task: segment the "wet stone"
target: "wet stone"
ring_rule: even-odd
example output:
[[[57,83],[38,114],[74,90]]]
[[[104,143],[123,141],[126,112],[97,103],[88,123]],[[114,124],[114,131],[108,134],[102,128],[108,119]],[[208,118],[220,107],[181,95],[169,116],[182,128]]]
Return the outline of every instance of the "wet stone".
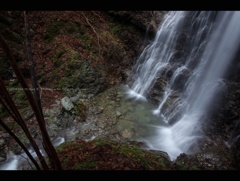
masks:
[[[121,132],[121,136],[124,138],[128,139],[132,138],[134,133],[133,130],[129,129],[123,129]]]
[[[116,117],[120,117],[122,114],[118,111],[116,111]]]
[[[74,106],[70,98],[66,96],[65,97],[61,99],[61,104],[65,110],[70,111]]]
[[[70,97],[70,100],[73,102],[77,102],[78,101],[80,97],[78,96],[73,96],[75,97]]]

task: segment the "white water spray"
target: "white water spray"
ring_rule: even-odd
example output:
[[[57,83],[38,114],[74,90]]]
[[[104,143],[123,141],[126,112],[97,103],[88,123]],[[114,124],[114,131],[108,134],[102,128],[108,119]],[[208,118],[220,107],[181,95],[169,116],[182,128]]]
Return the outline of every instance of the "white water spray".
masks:
[[[172,74],[164,89],[163,94],[158,107],[153,112],[162,116],[168,124],[167,126],[155,126],[155,135],[149,138],[143,138],[151,149],[161,150],[167,152],[173,161],[180,153],[193,153],[192,147],[204,136],[201,126],[210,109],[215,97],[224,85],[222,78],[225,74],[240,45],[240,12],[227,11],[221,12],[169,12],[165,17],[162,24],[160,26],[155,39],[153,43],[144,50],[137,63],[135,69],[134,82],[131,87],[131,90],[147,98],[149,92],[153,87],[156,80],[167,75],[168,71],[171,70]],[[170,97],[178,91],[179,97],[174,99]],[[180,77],[186,71],[186,77]],[[176,51],[181,55],[175,56]]]

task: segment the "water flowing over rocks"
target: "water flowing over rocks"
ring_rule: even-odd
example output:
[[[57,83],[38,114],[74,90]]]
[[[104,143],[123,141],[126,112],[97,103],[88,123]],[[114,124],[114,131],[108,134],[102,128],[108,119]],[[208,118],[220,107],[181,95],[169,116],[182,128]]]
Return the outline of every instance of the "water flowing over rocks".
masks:
[[[67,142],[79,140],[91,140],[95,138],[105,138],[139,146],[144,149],[150,149],[145,139],[153,136],[159,124],[165,125],[161,117],[151,113],[161,101],[164,94],[164,88],[174,73],[173,69],[180,65],[176,59],[180,59],[185,56],[185,52],[182,51],[183,45],[187,42],[188,34],[184,32],[179,35],[179,42],[170,62],[172,66],[165,66],[162,74],[164,78],[158,78],[148,97],[152,101],[137,100],[133,97],[128,97],[126,93],[128,87],[120,83],[126,83],[131,73],[131,69],[135,58],[142,49],[143,42],[136,33],[135,28],[132,33],[125,28],[123,22],[119,31],[118,26],[114,27],[121,40],[116,47],[111,44],[103,47],[105,62],[106,66],[96,73],[91,64],[80,62],[80,58],[75,57],[69,66],[70,69],[64,78],[62,83],[68,87],[64,92],[64,96],[56,97],[50,107],[43,109],[49,135],[54,142]],[[225,89],[222,99],[214,98],[215,104],[219,106],[217,110],[209,120],[210,124],[202,125],[207,137],[200,140],[197,145],[193,145],[194,154],[181,153],[173,162],[167,153],[161,150],[151,150],[156,154],[167,159],[171,165],[169,169],[178,170],[231,170],[240,168],[239,161],[240,140],[239,137],[239,120],[240,116],[239,107],[240,103],[239,68],[233,71],[229,71],[230,77],[236,77],[226,82],[227,89]],[[145,40],[149,41],[155,36],[156,28],[162,20],[163,16],[166,12],[126,12],[109,12],[112,16],[121,18],[139,28],[146,34],[147,29],[151,38]],[[24,155],[21,148],[15,143],[11,141],[11,137],[8,134],[4,133],[0,135],[0,169],[2,164],[7,163],[14,159],[19,154]],[[189,74],[189,70],[186,68],[178,78],[174,94],[171,95],[163,108],[173,105],[178,96],[181,94],[182,86],[181,80],[185,79]],[[35,123],[33,111],[29,110],[24,115],[24,119],[28,120],[29,125]],[[38,127],[33,125],[31,132],[36,140],[40,140],[41,136],[39,132]],[[12,77],[8,69],[8,65],[4,64],[0,72],[5,77]],[[25,170],[32,169],[25,160],[18,167],[19,170]],[[61,98],[67,96],[71,106],[65,106],[65,104],[61,104]],[[114,79],[105,79],[104,75],[107,68]],[[47,46],[44,51],[38,54],[47,55],[50,50]],[[232,67],[239,67],[238,59],[238,55]],[[198,65],[198,61],[193,61],[190,67],[193,68]],[[41,83],[48,80],[46,76],[40,76]],[[44,12],[36,12],[42,21]],[[29,145],[28,141],[22,133],[23,142]],[[195,59],[199,56],[200,52],[194,52]],[[29,72],[24,70],[24,75],[29,76]],[[19,42],[23,42],[20,37],[16,37]],[[87,61],[94,57],[87,56]],[[41,39],[38,34],[35,39]],[[21,57],[17,53],[16,57]],[[40,24],[44,24],[41,20]],[[37,28],[35,31],[37,35]]]
[[[46,120],[49,122],[48,129],[49,134],[52,139],[62,138],[67,142],[79,140],[90,140],[96,138],[106,138],[130,144],[137,145],[143,149],[151,150],[150,149],[144,142],[144,137],[151,136],[153,130],[148,125],[153,125],[159,122],[159,118],[154,116],[150,110],[154,110],[154,105],[147,102],[136,101],[126,96],[126,85],[118,85],[112,87],[97,95],[90,98],[80,98],[79,100],[88,108],[86,112],[86,120],[82,122],[77,120],[77,116],[73,114],[69,111],[63,110],[59,100],[54,104],[51,109],[45,111]],[[234,160],[230,150],[219,136],[218,142],[216,139],[207,139],[202,142],[200,152],[191,155],[181,154],[175,161],[171,161],[167,153],[160,150],[152,150],[156,154],[169,160],[172,165],[172,169],[182,170],[180,169],[189,170],[219,170],[234,169]],[[8,150],[13,150],[15,155],[21,153],[21,149],[16,150],[17,147],[12,145]],[[23,162],[19,167],[19,169],[27,169],[29,164]],[[0,159],[6,161],[7,155],[3,155]]]

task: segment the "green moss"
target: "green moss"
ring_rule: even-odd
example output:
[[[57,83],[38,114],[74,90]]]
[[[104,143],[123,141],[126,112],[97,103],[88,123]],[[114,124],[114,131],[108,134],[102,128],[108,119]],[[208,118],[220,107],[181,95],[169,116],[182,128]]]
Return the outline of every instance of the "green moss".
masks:
[[[16,80],[9,82],[8,86],[6,87],[11,88],[14,86],[19,85],[18,83],[19,83],[18,79],[14,79]]]
[[[61,60],[62,55],[67,51],[63,48],[58,49],[60,50],[54,50],[53,55],[53,57],[52,61],[55,67],[58,67],[64,62],[62,61]]]
[[[20,130],[18,133],[18,137],[21,141],[27,143],[25,142],[29,142],[29,141],[26,135],[23,130]]]
[[[26,95],[23,88],[21,87],[19,87],[19,83],[16,79],[15,81],[11,82],[8,84],[6,86],[10,94],[12,99],[19,108],[23,108],[29,105],[29,103],[27,99]]]
[[[166,164],[165,164],[163,159],[157,157],[152,153],[146,150],[145,151],[141,149],[138,147],[130,145],[124,145],[119,148],[119,153],[125,154],[127,156],[132,159],[134,159],[142,165],[143,165],[145,169],[150,169],[150,167],[154,166],[155,168],[162,169],[166,169]]]
[[[136,25],[133,24],[127,21],[124,21],[124,19],[120,18],[123,21],[116,20],[118,21],[114,20],[108,25],[111,27],[111,30],[114,36],[119,37],[122,39],[123,37],[124,39],[124,35],[122,38],[122,33],[127,31],[128,32],[134,35],[142,36],[141,33]],[[116,12],[110,13],[121,17],[125,16],[129,16],[129,13],[126,13],[126,11],[119,11],[121,12]]]
[[[70,142],[65,142],[56,147],[56,150],[59,151],[63,150],[64,149],[70,144],[72,143]]]
[[[96,165],[95,161],[84,161],[86,162],[78,163],[74,164],[73,168],[79,170],[84,170],[95,169],[97,165]]]
[[[54,58],[59,59],[63,56],[62,55],[67,51],[64,49],[60,49],[60,50],[55,52],[54,57]]]
[[[167,168],[169,165],[166,160],[162,159],[164,158],[157,157],[152,153],[146,150],[142,150],[142,149],[136,146],[132,145],[118,143],[110,140],[104,139],[97,139],[99,138],[92,140],[92,142],[96,145],[100,146],[109,145],[109,144],[112,146],[114,150],[117,150],[116,154],[123,154],[130,158],[128,159],[133,159],[137,162],[145,167],[145,169],[150,169],[150,166],[153,167],[160,169],[167,169]]]
[[[61,50],[57,52],[56,51],[55,58],[57,59],[61,58],[61,57],[65,52],[65,50]]]
[[[82,35],[80,38],[83,42],[85,46],[84,48],[88,49],[92,47],[93,43],[93,41],[92,37],[86,34]]]
[[[22,91],[22,88],[18,88],[20,89],[17,89],[13,97],[13,99],[15,102],[17,106],[17,107],[21,108],[25,107],[29,105],[29,102],[28,101],[25,93],[23,89]]]
[[[75,59],[71,59],[73,60],[70,60],[68,64],[68,69],[69,67],[68,71],[71,71],[72,69],[76,69],[77,65],[77,63]]]
[[[68,78],[67,77],[63,77],[57,81],[57,87],[61,89],[61,88],[65,88],[63,89],[62,89],[64,94],[65,92],[66,94],[66,90],[65,87],[67,87]]]
[[[91,141],[92,142],[97,146],[102,146],[106,144],[112,144],[112,146],[115,142],[114,141],[102,138],[96,138]]]
[[[26,96],[24,91],[18,91],[16,95],[14,97],[19,100],[26,100]]]
[[[84,89],[87,91],[97,91],[96,86],[98,86],[102,80],[100,75],[95,71],[92,68],[90,64],[90,62],[83,61],[77,60],[79,61],[72,60],[66,68],[64,72],[64,76],[62,77],[61,78],[58,83],[59,86],[67,88]]]
[[[112,31],[114,35],[119,35],[117,34],[121,33],[124,28],[125,27],[121,25],[117,25],[113,27],[112,30]]]
[[[170,166],[170,161],[166,160],[162,157],[157,156],[149,151],[140,149],[139,147],[110,140],[101,138],[97,138],[87,142],[80,140],[76,142],[64,143],[57,147],[57,151],[59,154],[60,160],[64,161],[63,168],[84,170],[85,169],[101,169],[101,164],[104,164],[102,157],[107,162],[105,163],[111,165],[103,168],[111,168],[112,162],[114,162],[114,165],[118,163],[118,159],[124,160],[123,161],[120,165],[124,167],[122,164],[126,161],[127,162],[133,163],[133,165],[137,166],[136,169],[142,169],[149,170],[153,169],[158,170],[167,170]]]

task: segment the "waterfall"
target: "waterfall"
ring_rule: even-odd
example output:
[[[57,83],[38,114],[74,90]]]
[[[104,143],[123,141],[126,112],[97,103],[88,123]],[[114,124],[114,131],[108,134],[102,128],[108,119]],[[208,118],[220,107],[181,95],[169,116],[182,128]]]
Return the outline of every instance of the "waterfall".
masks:
[[[153,42],[150,46],[146,47],[141,55],[138,60],[137,67],[137,72],[141,72],[137,76],[135,81],[132,87],[130,94],[132,93],[139,94],[141,98],[146,96],[147,92],[153,83],[156,77],[168,64],[170,59],[173,54],[171,50],[175,47],[177,36],[175,35],[177,28],[181,29],[183,19],[185,12],[171,12],[165,15],[165,20],[162,25],[159,29]],[[161,59],[163,61],[157,61]]]
[[[128,92],[129,96],[133,96],[142,97],[146,100],[151,98],[151,91],[158,82],[165,81],[165,86],[161,87],[162,90],[157,90],[162,93],[157,99],[160,105],[152,112],[159,117],[159,122],[164,121],[164,124],[154,125],[154,135],[144,139],[150,148],[167,152],[173,161],[180,153],[186,153],[190,154],[196,152],[198,142],[205,136],[201,127],[210,111],[215,98],[224,86],[223,78],[231,62],[238,50],[240,42],[240,23],[238,19],[240,18],[240,12],[230,11],[222,11],[218,12],[206,11],[197,12],[169,11],[165,16],[160,25],[153,42],[144,49],[133,69],[132,83]]]

